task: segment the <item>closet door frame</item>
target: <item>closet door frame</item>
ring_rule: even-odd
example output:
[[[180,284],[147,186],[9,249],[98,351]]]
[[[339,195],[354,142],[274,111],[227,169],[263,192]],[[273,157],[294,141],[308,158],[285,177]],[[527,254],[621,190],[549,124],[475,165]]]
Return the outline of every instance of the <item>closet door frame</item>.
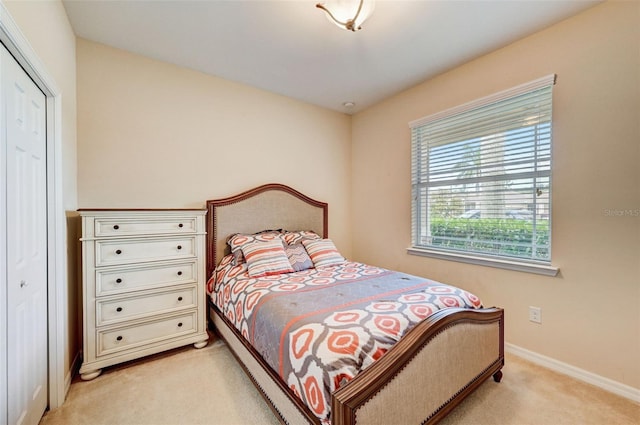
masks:
[[[71,382],[71,371],[65,376],[64,366],[65,352],[68,346],[69,337],[67,333],[66,318],[68,308],[66,300],[67,292],[66,247],[66,218],[62,194],[62,137],[61,132],[62,122],[61,118],[62,104],[61,93],[47,69],[38,57],[2,2],[0,2],[0,40],[46,96],[46,127],[47,145],[46,149],[47,177],[47,244],[48,266],[47,278],[48,282],[47,298],[48,310],[48,400],[50,410],[61,406]],[[4,305],[4,318],[0,318],[0,339],[6,341],[6,290],[0,292],[0,305]],[[7,411],[7,388],[0,387],[0,411]],[[7,382],[6,361],[0,364],[0,382]],[[72,359],[75,353],[69,353]]]

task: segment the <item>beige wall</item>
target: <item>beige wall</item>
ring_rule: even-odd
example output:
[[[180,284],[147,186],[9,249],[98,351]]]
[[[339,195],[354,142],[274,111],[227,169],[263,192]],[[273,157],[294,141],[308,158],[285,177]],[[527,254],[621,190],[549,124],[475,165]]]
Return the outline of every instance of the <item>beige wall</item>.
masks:
[[[83,208],[166,208],[203,207],[207,199],[226,197],[265,183],[277,182],[287,184],[312,197],[330,203],[329,232],[341,251],[350,256],[350,214],[351,120],[349,116],[289,99],[284,97],[84,40],[77,39],[78,79],[78,204]]]
[[[77,209],[76,126],[76,69],[75,46],[76,38],[68,21],[65,9],[60,1],[3,1],[3,3],[55,83],[60,92],[62,108],[61,113],[61,153],[62,199],[65,210],[73,210]],[[60,336],[66,338],[65,361],[65,374],[69,373],[72,361],[80,349],[80,342],[78,336],[82,326],[77,317],[77,305],[79,298],[78,280],[75,260],[77,253],[77,240],[74,229],[71,229],[66,242],[67,247],[68,285],[66,289],[68,307],[66,336]]]
[[[640,2],[614,2],[600,5],[538,33],[425,82],[353,117],[352,174],[353,252],[356,259],[425,276],[464,287],[480,295],[486,304],[505,307],[507,342],[633,387],[640,388],[640,216],[608,216],[606,210],[640,210]],[[553,171],[553,223],[552,262],[561,269],[558,277],[549,277],[408,255],[405,250],[410,244],[410,134],[407,122],[552,73],[557,73],[558,81],[554,88]],[[528,322],[528,306],[542,307],[542,325]]]

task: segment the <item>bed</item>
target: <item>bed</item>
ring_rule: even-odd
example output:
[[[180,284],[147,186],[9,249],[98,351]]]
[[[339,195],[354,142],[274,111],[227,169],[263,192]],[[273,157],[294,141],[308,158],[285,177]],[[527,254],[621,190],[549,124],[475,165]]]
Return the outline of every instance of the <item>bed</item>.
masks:
[[[422,278],[336,258],[339,253],[328,237],[328,205],[281,184],[267,184],[227,198],[207,201],[207,266],[210,325],[227,343],[243,368],[280,421],[287,424],[392,424],[437,423],[488,378],[500,382],[504,361],[504,311],[499,308],[484,308],[476,297],[460,289]],[[383,323],[382,330],[368,331],[367,350],[353,348],[352,339],[342,331],[328,330],[313,321],[318,316],[323,324],[357,316],[365,310],[370,323]],[[306,248],[314,267],[265,273],[262,255],[281,255],[280,244],[286,250],[300,243]],[[333,346],[355,357],[315,367],[328,356],[326,348],[331,337]],[[414,316],[386,314],[384,308],[409,310],[405,302],[409,303]],[[316,306],[318,298],[343,308],[337,312]],[[245,235],[259,235],[260,243],[233,245],[234,240],[244,242]],[[424,304],[415,305],[416,299],[426,294],[430,297],[426,315]],[[304,338],[314,332],[325,336],[322,342]],[[312,371],[330,379],[324,384],[311,376]],[[351,335],[362,335],[358,324],[348,328]],[[398,333],[395,317],[402,317],[403,330]],[[352,374],[349,368],[355,363],[364,370]],[[300,360],[302,351],[315,356],[310,360]],[[341,280],[344,276],[354,280],[347,287]],[[275,317],[274,311],[286,311],[285,318]],[[297,291],[302,298],[290,299],[289,294]],[[270,331],[270,320],[282,327]],[[249,286],[255,292],[239,293]],[[390,336],[389,328],[398,334]]]

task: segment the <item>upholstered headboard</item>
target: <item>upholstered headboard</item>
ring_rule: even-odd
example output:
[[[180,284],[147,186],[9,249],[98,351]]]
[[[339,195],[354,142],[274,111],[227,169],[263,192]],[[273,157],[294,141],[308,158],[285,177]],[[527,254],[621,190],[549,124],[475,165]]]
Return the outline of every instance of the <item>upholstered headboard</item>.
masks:
[[[227,238],[234,233],[255,233],[266,229],[312,230],[327,239],[328,235],[328,204],[312,199],[290,187],[280,184],[271,183],[261,186],[227,198],[207,201],[207,279],[211,274],[219,261],[228,253]]]

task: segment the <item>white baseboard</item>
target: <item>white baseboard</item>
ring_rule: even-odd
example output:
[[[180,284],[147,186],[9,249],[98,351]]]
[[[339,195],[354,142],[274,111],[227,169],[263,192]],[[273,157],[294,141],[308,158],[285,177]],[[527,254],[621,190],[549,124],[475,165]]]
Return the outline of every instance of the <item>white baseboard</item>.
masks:
[[[640,404],[640,389],[635,388],[587,371],[557,360],[517,346],[509,343],[505,343],[505,351],[511,354],[515,355],[531,362],[595,386],[628,399]]]

